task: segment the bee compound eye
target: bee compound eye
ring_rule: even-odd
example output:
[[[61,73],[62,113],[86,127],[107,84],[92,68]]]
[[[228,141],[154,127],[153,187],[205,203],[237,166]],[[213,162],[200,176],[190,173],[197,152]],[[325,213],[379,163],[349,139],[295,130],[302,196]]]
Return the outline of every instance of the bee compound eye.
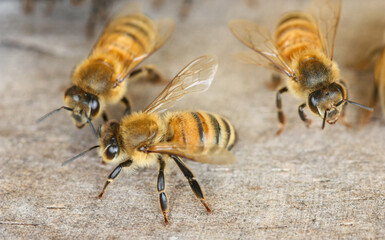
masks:
[[[107,159],[112,160],[117,154],[119,150],[119,147],[116,145],[112,145],[108,147],[106,151],[106,155]]]
[[[97,99],[92,99],[90,100],[91,116],[95,116],[99,111],[100,107],[99,103]]]

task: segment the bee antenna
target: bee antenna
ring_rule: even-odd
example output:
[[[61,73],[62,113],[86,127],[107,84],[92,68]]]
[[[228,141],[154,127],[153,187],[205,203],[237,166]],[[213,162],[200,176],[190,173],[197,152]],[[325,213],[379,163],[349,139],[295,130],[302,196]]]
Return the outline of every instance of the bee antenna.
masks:
[[[327,113],[329,110],[326,110],[324,114],[322,125],[322,129],[324,129],[326,121]]]
[[[53,114],[63,109],[67,110],[68,111],[73,111],[73,109],[65,106],[61,106],[61,107],[50,112],[46,114],[37,120],[36,119],[36,123],[38,123],[42,121]]]
[[[98,128],[98,133],[97,131],[98,134],[99,139],[101,136],[101,129],[102,125],[101,124]]]
[[[85,116],[92,130],[92,131],[96,138],[98,138],[98,135],[92,123],[91,122],[90,118],[86,115],[88,114],[85,114]]]
[[[352,104],[356,106],[372,112],[373,110],[373,108],[365,106],[361,104],[351,101],[347,99],[344,99],[342,100],[336,104],[336,107],[343,103],[348,102],[346,103]]]
[[[100,145],[96,145],[78,154],[70,159],[69,159],[62,163],[62,167],[63,166],[82,156],[88,152],[92,150],[100,147]]]

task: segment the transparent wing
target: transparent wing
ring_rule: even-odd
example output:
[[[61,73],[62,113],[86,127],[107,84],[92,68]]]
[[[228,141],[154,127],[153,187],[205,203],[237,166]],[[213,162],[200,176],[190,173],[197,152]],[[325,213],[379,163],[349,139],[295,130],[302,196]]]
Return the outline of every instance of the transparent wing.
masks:
[[[177,101],[187,94],[206,91],[211,84],[218,67],[217,60],[215,56],[210,55],[206,55],[198,58],[194,60],[175,76],[173,79],[153,102],[147,106],[144,112],[148,113],[157,112],[161,112],[167,109]]]
[[[152,50],[152,52],[156,51],[158,49],[169,39],[171,35],[174,30],[174,22],[172,19],[166,18],[164,19],[160,19],[155,22],[155,24],[157,31],[157,39]]]
[[[252,56],[252,57],[242,54],[241,58],[248,63],[265,66],[272,69],[277,72],[285,74],[290,77],[294,79],[294,71],[290,67],[280,55],[276,49],[274,45],[269,31],[261,26],[251,21],[245,20],[233,20],[229,22],[229,27],[233,34],[242,42],[247,46],[255,51],[261,57]]]
[[[241,51],[243,52],[239,52],[233,55],[233,57],[237,59],[241,62],[248,64],[256,65],[265,67],[266,68],[270,69],[279,73],[282,73],[281,69],[277,68],[276,65],[273,64],[265,61],[264,57],[254,51]]]
[[[235,156],[229,151],[218,146],[214,144],[209,146],[196,146],[192,145],[186,146],[180,146],[166,142],[162,142],[164,143],[159,143],[155,145],[150,145],[147,150],[150,152],[154,152],[163,154],[167,154],[176,155],[193,161],[210,164],[229,164],[235,162]],[[196,150],[198,149],[205,149],[202,151]]]
[[[340,16],[341,8],[341,0],[314,0],[310,8],[310,13],[316,18],[319,30],[320,30],[320,39],[322,40],[323,48],[328,57],[331,59],[333,58],[333,54],[335,38]]]
[[[174,29],[174,21],[171,19],[165,18],[167,19],[161,19],[154,22],[157,31],[157,35],[152,47],[149,51],[145,52],[139,56],[135,57],[132,61],[117,78],[117,82],[121,82],[128,77],[132,70],[146,58],[156,51],[157,50],[168,40],[172,33]]]

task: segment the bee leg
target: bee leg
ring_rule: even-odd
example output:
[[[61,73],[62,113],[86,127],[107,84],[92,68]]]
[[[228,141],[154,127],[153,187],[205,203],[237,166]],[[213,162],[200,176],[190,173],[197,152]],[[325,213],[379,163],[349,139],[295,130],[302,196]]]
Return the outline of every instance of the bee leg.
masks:
[[[380,103],[382,110],[384,118],[385,116],[385,79],[381,79],[383,80],[380,83],[380,87],[377,91],[379,94],[380,99]],[[373,106],[375,105],[374,103]]]
[[[379,89],[376,87],[378,86],[374,86],[373,90],[369,104],[369,108],[370,107],[374,108],[378,100],[379,96]],[[373,112],[374,111],[365,111],[364,115],[361,117],[360,124],[363,125],[367,124],[372,116]],[[383,112],[385,115],[385,110],[384,108],[385,104],[385,100],[383,94],[384,93],[380,94],[380,100],[381,104],[383,107]]]
[[[160,9],[163,4],[164,6],[164,0],[154,0],[152,4],[154,8],[159,9]]]
[[[180,157],[174,155],[170,155],[171,159],[172,157],[184,175],[187,179],[192,190],[196,197],[206,209],[208,211],[206,212],[211,212],[211,210],[206,203],[204,194],[199,184],[196,180],[195,177],[189,168],[188,168]]]
[[[110,0],[99,0],[98,11],[98,17],[103,21],[105,21],[108,17],[108,11],[110,7],[112,1]]]
[[[282,83],[282,78],[280,74],[274,72],[273,74],[272,72],[271,80],[266,82],[265,81],[265,86],[269,89],[275,91]]]
[[[22,7],[25,14],[29,14],[34,11],[35,5],[36,4],[36,0],[22,0]]]
[[[165,224],[167,225],[168,223],[167,217],[168,207],[168,201],[167,196],[165,192],[165,181],[164,172],[165,164],[164,160],[160,157],[159,158],[159,171],[157,183],[157,190],[159,194],[160,208],[162,212],[164,219]]]
[[[179,16],[182,20],[186,19],[186,18],[188,15],[189,11],[190,11],[193,0],[184,0],[181,7],[179,12]]]
[[[283,130],[286,122],[286,120],[285,116],[282,110],[282,107],[281,94],[288,91],[288,89],[287,87],[283,87],[277,92],[276,97],[276,105],[278,113],[278,120],[280,124],[280,128],[279,129],[276,133],[276,135],[280,135]]]
[[[108,120],[109,119],[107,114],[105,113],[107,112],[103,112],[102,114],[102,118],[104,122],[107,122]]]
[[[127,97],[123,97],[121,100],[121,101],[125,106],[126,108],[124,112],[124,116],[131,114],[132,109],[131,102]]]
[[[99,12],[100,11],[99,6],[99,1],[97,0],[92,0],[91,3],[91,11],[88,18],[86,26],[86,34],[87,38],[91,38],[94,34],[95,27]]]
[[[341,113],[340,114],[339,119],[344,126],[348,128],[352,127],[351,126],[348,122],[347,123],[345,119],[346,107],[347,103],[345,103],[342,107]],[[347,89],[347,85],[345,81],[341,79],[340,80],[340,84],[341,84],[346,88],[344,89]],[[346,90],[346,94],[345,98],[348,98],[348,94],[347,90]]]
[[[311,120],[307,118],[306,114],[304,112],[304,108],[306,107],[306,103],[304,103],[300,105],[298,109],[298,112],[300,117],[303,122],[305,122],[307,128],[309,128],[309,127],[312,122]]]
[[[129,77],[131,81],[145,80],[146,81],[153,83],[161,83],[165,82],[163,74],[159,71],[155,65],[146,65],[133,71],[131,73]]]
[[[342,107],[342,108],[339,118],[341,122],[341,124],[343,124],[346,128],[350,128],[352,126],[346,121],[345,117],[346,111],[346,107],[347,103],[345,103]]]
[[[47,3],[46,4],[45,14],[48,16],[51,15],[53,10],[55,6],[55,1],[50,0],[46,0]]]
[[[100,199],[103,195],[108,185],[118,176],[122,169],[123,168],[128,168],[133,162],[133,161],[129,159],[119,164],[110,174],[107,179],[107,180],[104,185],[102,190],[98,196],[97,198]]]

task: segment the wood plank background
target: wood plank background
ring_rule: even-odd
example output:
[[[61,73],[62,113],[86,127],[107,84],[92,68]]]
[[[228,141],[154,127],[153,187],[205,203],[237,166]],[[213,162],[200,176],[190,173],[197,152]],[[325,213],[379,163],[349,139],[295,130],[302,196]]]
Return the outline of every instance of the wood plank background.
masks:
[[[378,108],[369,125],[362,128],[356,127],[357,119],[363,112],[349,105],[347,119],[355,126],[348,130],[339,123],[321,130],[321,119],[313,118],[313,125],[307,130],[297,115],[298,101],[288,94],[283,96],[284,110],[287,116],[287,127],[281,136],[274,136],[277,126],[274,92],[264,86],[272,74],[266,69],[237,62],[231,55],[246,48],[228,30],[227,21],[237,18],[251,19],[272,29],[281,14],[288,11],[304,9],[310,1],[292,0],[262,1],[194,0],[188,15],[183,21],[178,15],[182,1],[165,0],[160,8],[155,8],[152,1],[142,1],[143,11],[154,18],[171,17],[176,20],[176,29],[170,40],[156,53],[144,62],[154,64],[170,79],[192,59],[205,54],[217,54],[219,59],[218,73],[209,91],[184,98],[174,109],[200,109],[225,115],[235,125],[239,138],[234,150],[237,160],[233,165],[217,166],[188,162],[205,191],[212,211],[209,215],[194,197],[183,175],[174,167],[169,168],[166,177],[170,208],[168,226],[164,226],[156,191],[157,169],[139,169],[135,172],[122,174],[109,188],[102,200],[95,199],[113,166],[101,165],[97,153],[91,153],[62,168],[62,162],[96,143],[89,127],[79,130],[74,127],[66,113],[62,112],[39,124],[34,121],[49,111],[62,105],[62,94],[68,85],[71,71],[88,53],[96,37],[90,40],[85,39],[84,28],[89,12],[89,1],[79,7],[72,6],[66,1],[59,1],[49,16],[44,14],[44,1],[38,1],[37,7],[32,15],[23,15],[18,1],[1,0],[0,8],[0,238],[5,239],[208,239],[304,239],[315,238],[326,239],[349,238],[381,239],[385,237],[385,130],[384,119]],[[383,38],[385,1],[379,0],[358,1],[343,1],[341,20],[335,44],[335,58],[350,89],[350,99],[367,104],[372,87],[371,69],[359,73],[348,65],[361,59],[373,48],[381,44]],[[128,94],[132,99],[136,110],[143,109],[165,86],[138,82],[129,86]],[[118,106],[109,111],[118,117],[123,107]],[[124,3],[117,1],[115,9]]]

